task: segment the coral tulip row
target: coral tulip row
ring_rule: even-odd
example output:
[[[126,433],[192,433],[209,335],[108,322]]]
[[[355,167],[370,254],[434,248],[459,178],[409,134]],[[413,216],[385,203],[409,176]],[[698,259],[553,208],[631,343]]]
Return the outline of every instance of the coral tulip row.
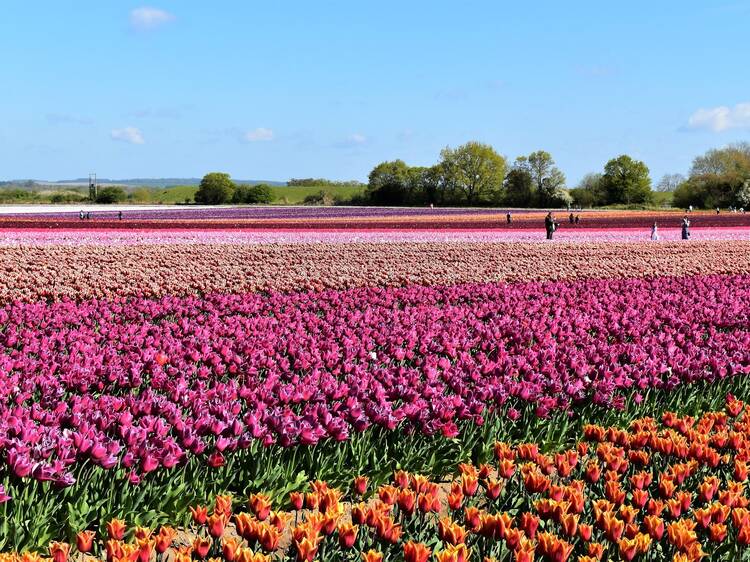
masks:
[[[750,544],[750,514],[747,484],[750,471],[750,408],[730,395],[724,410],[708,412],[696,417],[664,412],[659,420],[650,417],[634,420],[626,429],[586,424],[574,448],[546,453],[538,443],[495,444],[493,462],[461,465],[455,478],[440,482],[398,470],[390,483],[371,489],[366,477],[356,477],[349,489],[338,489],[316,480],[306,490],[291,492],[286,503],[274,505],[269,496],[258,492],[245,499],[219,494],[211,505],[193,505],[189,522],[178,530],[167,525],[153,531],[115,518],[98,530],[80,530],[73,543],[51,542],[46,558],[34,552],[0,555],[0,562],[67,562],[75,552],[113,562],[161,560],[245,562],[358,560],[365,562],[493,562],[497,560],[567,562],[593,562],[602,560],[695,562],[707,557],[713,560],[736,560],[747,555]]]
[[[56,245],[9,247],[0,250],[0,302],[125,297],[156,297],[171,295],[336,289],[365,286],[450,285],[457,283],[671,276],[706,274],[750,274],[750,241],[726,241],[705,242],[532,244],[516,243],[443,242],[275,244],[157,244],[77,246]]]
[[[355,230],[360,228],[433,229],[461,229],[465,228],[515,230],[524,229],[543,229],[546,211],[512,211],[511,223],[506,220],[507,209],[426,209],[384,208],[260,208],[235,208],[147,210],[125,210],[121,220],[116,212],[96,211],[92,219],[80,220],[76,213],[30,213],[0,216],[0,229],[50,228],[87,229],[91,228],[138,229],[212,229],[243,228],[274,229],[314,229],[321,228]],[[679,227],[683,214],[672,211],[590,211],[579,213],[579,224],[569,222],[567,213],[560,211],[556,217],[563,228],[633,228],[648,229],[655,221],[662,227]],[[689,215],[693,227],[750,227],[750,214],[700,212]]]
[[[15,304],[0,309],[0,453],[15,477],[51,481],[63,487],[74,483],[77,465],[127,469],[133,482],[160,468],[172,469],[194,456],[217,468],[233,453],[257,442],[285,447],[343,440],[372,428],[457,436],[459,421],[478,424],[498,410],[513,421],[530,408],[539,418],[586,403],[622,408],[627,394],[637,401],[648,388],[672,389],[696,381],[710,382],[750,373],[750,279],[747,275],[670,278],[392,288],[367,288],[337,291],[98,301]]]
[[[328,230],[322,229],[288,230],[224,229],[200,230],[194,229],[182,230],[172,229],[154,230],[89,228],[85,231],[69,229],[50,229],[42,230],[28,229],[0,231],[0,246],[57,245],[103,245],[176,244],[327,244],[405,242],[492,243],[504,242],[549,244],[542,229],[492,230],[464,229],[419,230],[387,229]],[[564,228],[554,234],[554,243],[625,242],[642,242],[651,240],[651,229],[635,228]],[[750,240],[750,227],[709,227],[691,229],[691,241],[724,240]],[[658,232],[660,242],[681,240],[680,228],[662,228]]]

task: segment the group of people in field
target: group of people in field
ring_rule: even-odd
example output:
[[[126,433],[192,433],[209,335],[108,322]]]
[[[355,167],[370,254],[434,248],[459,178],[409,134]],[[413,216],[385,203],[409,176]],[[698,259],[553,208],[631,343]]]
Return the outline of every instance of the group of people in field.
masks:
[[[554,216],[550,210],[545,217],[545,228],[547,240],[552,240],[554,233],[559,227],[560,223],[556,221]],[[681,238],[684,240],[690,240],[690,220],[686,213],[681,222]],[[654,222],[651,229],[651,240],[659,240],[658,226],[657,222]],[[580,220],[580,215],[569,214],[569,220],[571,224],[579,224]],[[510,225],[512,218],[511,213],[507,212],[507,221]]]

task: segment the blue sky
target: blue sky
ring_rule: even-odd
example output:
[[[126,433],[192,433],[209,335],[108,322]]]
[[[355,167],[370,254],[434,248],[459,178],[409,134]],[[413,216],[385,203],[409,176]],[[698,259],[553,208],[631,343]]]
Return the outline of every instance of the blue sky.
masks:
[[[474,139],[489,143],[510,159],[537,149],[549,150],[573,186],[584,173],[601,170],[606,160],[624,152],[646,161],[655,180],[664,173],[686,172],[693,157],[711,147],[750,138],[750,86],[748,29],[750,1],[558,2],[444,1],[206,1],[168,0],[148,4],[115,0],[33,1],[4,3],[0,26],[0,178],[72,178],[95,171],[102,177],[187,177],[221,169],[240,179],[284,179],[308,176],[365,180],[370,169],[381,160],[401,158],[414,165],[434,164],[441,148]]]

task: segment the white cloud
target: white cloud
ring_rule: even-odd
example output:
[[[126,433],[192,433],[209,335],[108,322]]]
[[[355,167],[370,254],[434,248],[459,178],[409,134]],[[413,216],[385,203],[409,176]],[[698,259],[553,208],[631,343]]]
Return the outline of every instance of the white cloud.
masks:
[[[688,121],[688,128],[695,129],[709,130],[715,132],[720,132],[732,129],[750,129],[750,102],[736,104],[734,107],[720,106],[712,108],[701,108],[691,115]]]
[[[260,127],[253,130],[245,132],[242,137],[246,142],[270,141],[274,138],[274,134],[273,130],[266,128]]]
[[[140,7],[130,11],[130,24],[132,28],[138,31],[146,31],[155,29],[174,20],[175,16],[167,11],[151,7]]]
[[[142,132],[138,128],[129,126],[119,129],[113,129],[110,134],[111,138],[116,141],[126,142],[132,144],[144,144],[145,141]]]
[[[367,137],[361,134],[357,133],[354,134],[350,135],[351,136],[347,139],[353,144],[357,144],[358,145],[365,144],[367,141]]]

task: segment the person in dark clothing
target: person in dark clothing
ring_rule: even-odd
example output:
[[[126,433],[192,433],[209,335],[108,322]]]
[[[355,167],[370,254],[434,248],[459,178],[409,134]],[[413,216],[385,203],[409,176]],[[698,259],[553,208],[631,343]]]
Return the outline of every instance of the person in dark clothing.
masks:
[[[507,224],[511,224],[512,222],[512,216],[510,212],[509,211],[506,215]]]
[[[554,218],[549,211],[545,218],[545,227],[547,239],[552,241],[554,232],[559,224],[555,222]]]
[[[688,215],[685,215],[682,221],[682,226],[681,224],[682,232],[682,239],[685,240],[689,240],[690,236],[690,222],[687,216]]]
[[[118,219],[121,220],[123,219],[123,214],[121,210],[118,213]]]
[[[580,215],[577,214],[575,217],[575,224],[579,224],[580,220]]]
[[[573,224],[574,222],[574,214],[571,212],[569,216],[569,220],[570,224]]]

